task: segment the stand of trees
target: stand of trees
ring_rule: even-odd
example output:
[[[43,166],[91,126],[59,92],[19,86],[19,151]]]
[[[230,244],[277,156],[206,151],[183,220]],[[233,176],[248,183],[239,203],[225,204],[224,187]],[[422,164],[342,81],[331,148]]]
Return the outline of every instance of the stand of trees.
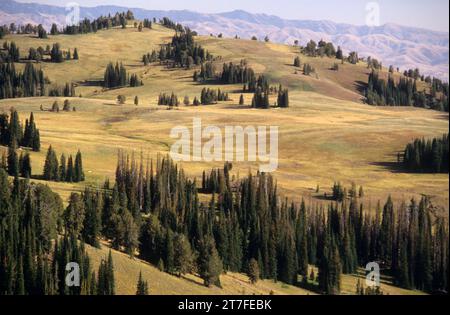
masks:
[[[131,77],[128,77],[127,72],[125,68],[122,63],[117,62],[115,67],[111,61],[107,67],[104,74],[104,82],[103,84],[105,88],[111,88],[124,87],[128,85],[131,87],[136,87],[143,85],[142,79],[141,81],[136,74],[132,74]]]
[[[25,124],[24,128],[20,122],[18,113],[15,109],[11,109],[10,118],[6,113],[0,114],[0,145],[8,146],[14,143],[19,146],[31,148],[32,150],[36,152],[40,150],[40,139],[39,130],[36,126],[33,113],[30,114],[30,118],[25,120]]]
[[[82,156],[80,151],[76,152],[75,161],[71,155],[67,158],[67,162],[64,154],[62,154],[59,161],[58,160],[57,155],[51,145],[50,145],[47,151],[42,178],[49,181],[72,182],[81,182],[85,180],[82,161]]]
[[[325,57],[323,56],[331,57],[335,57],[336,55],[336,51],[334,45],[330,42],[326,42],[322,40],[317,44],[314,40],[310,40],[302,50],[304,54],[305,54],[311,57],[317,57],[315,56]]]
[[[177,96],[172,92],[172,94],[170,95],[165,93],[161,93],[158,98],[158,105],[179,106],[179,101]]]
[[[67,208],[64,212],[62,199],[47,186],[40,184],[31,184],[24,180],[15,179],[13,183],[9,184],[6,172],[0,167],[0,258],[0,295],[80,295],[115,294],[114,275],[114,268],[111,256],[102,263],[96,277],[83,243],[79,241],[66,227],[70,222],[64,214],[70,212]],[[70,278],[71,266],[67,272],[66,267],[71,262],[77,262],[80,273],[80,285],[70,286],[66,285],[66,276]]]
[[[430,95],[424,91],[418,91],[417,86],[417,80],[405,77],[401,77],[397,83],[390,74],[387,83],[384,79],[380,78],[378,73],[373,70],[368,79],[368,86],[366,92],[366,100],[369,105],[390,106],[412,106],[426,108],[448,112],[448,84],[438,84],[438,81],[432,85]]]
[[[197,34],[186,27],[180,29],[177,25],[177,32],[172,39],[171,43],[166,45],[162,45],[159,52],[155,51],[144,56],[143,59],[144,65],[157,60],[165,64],[169,67],[175,67],[190,68],[195,65],[200,65],[207,61],[211,61],[213,58],[202,46],[195,43],[194,37]]]
[[[241,83],[245,84],[249,82],[254,82],[256,79],[254,71],[252,68],[248,67],[245,60],[241,60],[240,64],[236,65],[230,62],[229,64],[224,64],[222,73],[220,77],[221,83],[226,84],[234,84]]]
[[[102,16],[92,21],[86,18],[77,25],[69,25],[65,26],[62,30],[58,30],[57,24],[53,24],[50,31],[51,35],[56,35],[60,34],[71,35],[94,33],[100,30],[108,29],[116,27],[126,28],[127,22],[134,19],[134,15],[132,11],[125,12],[117,12],[112,16],[110,15],[106,16]]]
[[[2,63],[0,66],[0,99],[23,97],[44,96],[45,94],[46,79],[44,77],[44,72],[40,69],[36,69],[33,64],[27,63],[24,68],[23,72],[17,72],[14,63]]]
[[[445,173],[449,173],[449,142],[448,133],[439,138],[433,138],[432,140],[418,139],[406,146],[403,156],[403,161],[399,160],[405,168],[411,171],[418,172]]]
[[[228,101],[229,97],[228,93],[224,92],[222,92],[219,88],[217,91],[213,89],[205,88],[203,88],[201,93],[200,102],[203,105],[208,105],[215,104],[219,101]]]

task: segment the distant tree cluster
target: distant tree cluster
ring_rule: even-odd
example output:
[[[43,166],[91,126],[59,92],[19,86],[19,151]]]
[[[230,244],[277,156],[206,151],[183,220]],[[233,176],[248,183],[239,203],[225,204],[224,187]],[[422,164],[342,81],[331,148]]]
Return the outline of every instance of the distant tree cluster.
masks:
[[[161,93],[158,98],[158,105],[179,106],[179,101],[177,96],[172,92],[170,95],[165,93]]]
[[[310,74],[315,72],[314,66],[313,68],[310,64],[306,63],[305,63],[303,67],[303,74],[306,75],[312,75]]]
[[[217,91],[213,89],[205,88],[203,88],[201,93],[200,102],[203,105],[208,105],[215,104],[219,101],[228,101],[229,99],[228,93],[224,92],[222,92],[219,88]]]
[[[152,21],[149,19],[145,18],[143,21],[143,27],[145,28],[152,29]]]
[[[143,54],[142,61],[146,67],[148,65],[151,63],[158,61],[159,59],[158,53],[156,51],[152,51],[152,53],[148,53],[144,55]]]
[[[255,73],[253,69],[247,66],[246,60],[241,60],[240,64],[236,65],[230,62],[229,64],[224,64],[222,73],[220,77],[221,84],[235,84],[239,83],[244,84],[255,81],[256,77],[255,78]]]
[[[0,99],[24,97],[43,96],[45,95],[45,89],[46,81],[43,70],[37,69],[31,64],[27,63],[22,73],[16,70],[14,63],[4,63],[0,65]]]
[[[79,60],[79,55],[78,50],[76,47],[73,52],[73,57],[70,49],[66,51],[62,50],[59,43],[54,43],[51,49],[48,44],[45,49],[40,46],[37,48],[30,47],[28,51],[28,56],[21,58],[19,46],[18,48],[14,42],[9,43],[4,41],[3,45],[3,49],[0,53],[0,63],[9,62],[19,62],[22,60],[27,60],[39,62],[44,61],[59,63],[69,60]]]
[[[172,29],[178,32],[182,32],[186,29],[182,25],[173,21],[170,18],[166,17],[162,17],[164,18],[160,19],[160,24],[165,27],[168,28]]]
[[[3,50],[0,51],[0,63],[17,62],[21,61],[20,60],[20,50],[18,46],[13,42],[10,43],[6,41],[3,44]]]
[[[81,153],[79,150],[76,155],[75,160],[73,160],[72,155],[68,156],[67,162],[64,154],[62,154],[59,161],[58,160],[57,155],[52,146],[49,146],[44,164],[43,179],[50,181],[69,182],[80,182],[84,181],[85,177],[83,169],[82,158]]]
[[[56,24],[53,24],[50,31],[51,35],[56,35],[60,34],[71,35],[94,33],[99,30],[110,29],[116,27],[126,28],[128,21],[134,20],[134,15],[132,11],[128,11],[126,12],[118,12],[113,16],[109,15],[106,17],[102,16],[92,21],[86,18],[77,25],[69,25],[65,26],[62,30],[59,30]]]
[[[4,113],[0,115],[0,145],[8,146],[14,143],[18,146],[27,147],[32,149],[33,151],[38,152],[40,149],[40,139],[39,130],[36,125],[33,113],[30,114],[30,118],[25,120],[25,124],[24,128],[20,122],[18,113],[15,109],[11,109],[9,120],[8,119],[8,115]]]
[[[416,172],[449,173],[449,142],[448,133],[439,138],[434,138],[430,140],[421,139],[417,139],[413,142],[408,144],[405,149],[403,156],[403,161],[400,161],[406,169]]]
[[[150,62],[154,60],[154,56],[158,55],[159,61],[169,67],[175,67],[190,68],[195,65],[200,65],[204,62],[212,60],[213,58],[202,46],[195,43],[194,37],[197,34],[186,27],[181,30],[178,30],[172,39],[171,43],[166,45],[162,45],[159,52],[153,51],[150,55],[147,54],[147,61]],[[146,60],[144,59],[144,65]]]
[[[76,97],[76,89],[74,83],[67,83],[63,86],[53,85],[49,87],[48,92],[48,96],[55,97]]]
[[[378,70],[382,70],[382,63],[376,59],[369,56],[367,59],[367,68]],[[393,68],[392,66],[392,71],[390,70],[389,72],[393,73]]]
[[[5,27],[4,26],[0,26],[0,39],[4,39],[3,38],[7,33],[7,31]]]
[[[278,107],[283,108],[288,108],[289,106],[289,93],[288,89],[284,89],[280,84],[280,86],[278,90],[278,94],[277,103]]]
[[[254,95],[252,101],[252,107],[257,108],[268,109],[270,106],[270,95],[275,93],[277,96],[277,103],[274,105],[277,107],[285,108],[289,107],[289,94],[288,89],[284,89],[281,85],[277,88],[269,85],[268,80],[262,74],[257,81],[251,81],[249,84],[248,90],[254,90]]]
[[[389,75],[387,83],[384,79],[380,78],[378,73],[373,70],[368,79],[368,84],[366,92],[366,100],[369,105],[390,106],[412,106],[433,109],[448,112],[449,108],[448,103],[448,85],[447,83],[440,85],[438,90],[437,84],[431,87],[430,95],[424,91],[419,91],[417,87],[417,81],[413,79],[402,77],[396,83],[393,77]]]
[[[43,24],[39,24],[37,28],[38,37],[41,39],[45,39],[49,36],[47,36],[47,32],[43,26],[41,25]]]
[[[142,86],[143,84],[142,80],[140,80],[136,74],[133,74],[129,77],[125,68],[122,63],[117,62],[115,66],[111,61],[107,67],[104,74],[104,80],[103,84],[105,88],[112,88],[123,87],[127,86],[134,87]]]
[[[201,69],[199,74],[196,70],[194,73],[193,78],[194,82],[197,82],[201,80],[206,81],[210,79],[216,79],[216,70],[214,65],[213,62],[209,61],[201,64]]]
[[[330,42],[326,42],[322,40],[317,44],[314,40],[310,40],[303,49],[303,53],[311,57],[317,57],[315,56],[325,57],[323,56],[331,57],[335,57],[336,55],[336,51],[334,45]]]

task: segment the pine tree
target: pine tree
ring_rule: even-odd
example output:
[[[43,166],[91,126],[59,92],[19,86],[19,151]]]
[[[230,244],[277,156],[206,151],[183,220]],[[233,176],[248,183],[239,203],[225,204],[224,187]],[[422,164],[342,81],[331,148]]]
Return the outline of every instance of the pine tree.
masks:
[[[147,281],[144,281],[142,277],[142,272],[140,272],[137,284],[137,288],[136,295],[147,295],[149,294],[148,289],[148,285]]]
[[[79,57],[77,48],[74,49],[73,58],[75,60],[79,60]]]
[[[258,262],[254,259],[253,258],[249,261],[248,270],[248,276],[250,280],[251,283],[254,284],[259,280],[259,269]]]
[[[73,175],[74,176],[72,180],[75,182],[81,182],[85,180],[84,172],[83,169],[81,152],[78,149],[78,151],[75,158],[74,172]]]
[[[44,180],[57,181],[59,180],[59,173],[58,162],[55,151],[53,149],[51,145],[50,145],[48,149],[45,161],[43,175]]]
[[[31,160],[29,152],[26,152],[22,159],[21,163],[20,164],[20,176],[21,176],[25,178],[30,178],[32,173],[31,166]]]
[[[8,148],[7,167],[8,165],[8,174],[15,177],[19,176],[19,170],[20,172],[19,165],[19,159],[17,153],[17,146],[16,141],[14,138],[11,144]]]

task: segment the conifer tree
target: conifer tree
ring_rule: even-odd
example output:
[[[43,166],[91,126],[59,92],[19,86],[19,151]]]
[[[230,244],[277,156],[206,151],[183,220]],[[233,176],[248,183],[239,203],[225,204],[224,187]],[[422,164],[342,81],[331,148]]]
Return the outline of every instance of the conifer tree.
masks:
[[[141,273],[140,271],[138,280],[137,285],[136,295],[147,295],[149,294],[148,289],[148,285],[147,281],[144,281],[142,277],[142,271]]]

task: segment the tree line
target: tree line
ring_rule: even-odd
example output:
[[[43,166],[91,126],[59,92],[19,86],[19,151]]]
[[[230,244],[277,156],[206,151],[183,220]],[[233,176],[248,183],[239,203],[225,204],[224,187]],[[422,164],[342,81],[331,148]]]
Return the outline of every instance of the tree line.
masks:
[[[79,58],[78,48],[75,48],[73,52],[73,57],[70,49],[66,51],[62,50],[59,43],[54,43],[50,49],[50,45],[47,45],[45,49],[40,46],[37,48],[30,47],[28,52],[28,56],[21,58],[20,51],[19,47],[13,42],[9,43],[4,41],[3,48],[0,52],[0,63],[16,62],[20,62],[22,60],[26,60],[39,62],[44,61],[48,61],[56,63],[60,63],[70,59],[76,60],[80,59]],[[46,55],[50,58],[44,59]]]
[[[102,16],[92,21],[86,18],[80,21],[78,25],[67,25],[61,30],[59,30],[56,24],[53,24],[50,31],[50,35],[56,35],[60,34],[71,35],[94,33],[100,30],[110,29],[116,27],[126,28],[129,20],[134,20],[134,15],[132,11],[128,10],[127,12],[117,12],[113,15],[109,14],[108,16]]]
[[[448,84],[446,88],[442,87],[440,94],[437,90],[432,88],[431,94],[426,93],[426,91],[419,91],[417,87],[417,80],[405,77],[401,77],[396,83],[393,77],[390,74],[387,81],[381,78],[380,78],[378,73],[373,70],[368,79],[368,85],[366,91],[366,100],[368,104],[382,106],[412,106],[431,109],[448,112]]]

